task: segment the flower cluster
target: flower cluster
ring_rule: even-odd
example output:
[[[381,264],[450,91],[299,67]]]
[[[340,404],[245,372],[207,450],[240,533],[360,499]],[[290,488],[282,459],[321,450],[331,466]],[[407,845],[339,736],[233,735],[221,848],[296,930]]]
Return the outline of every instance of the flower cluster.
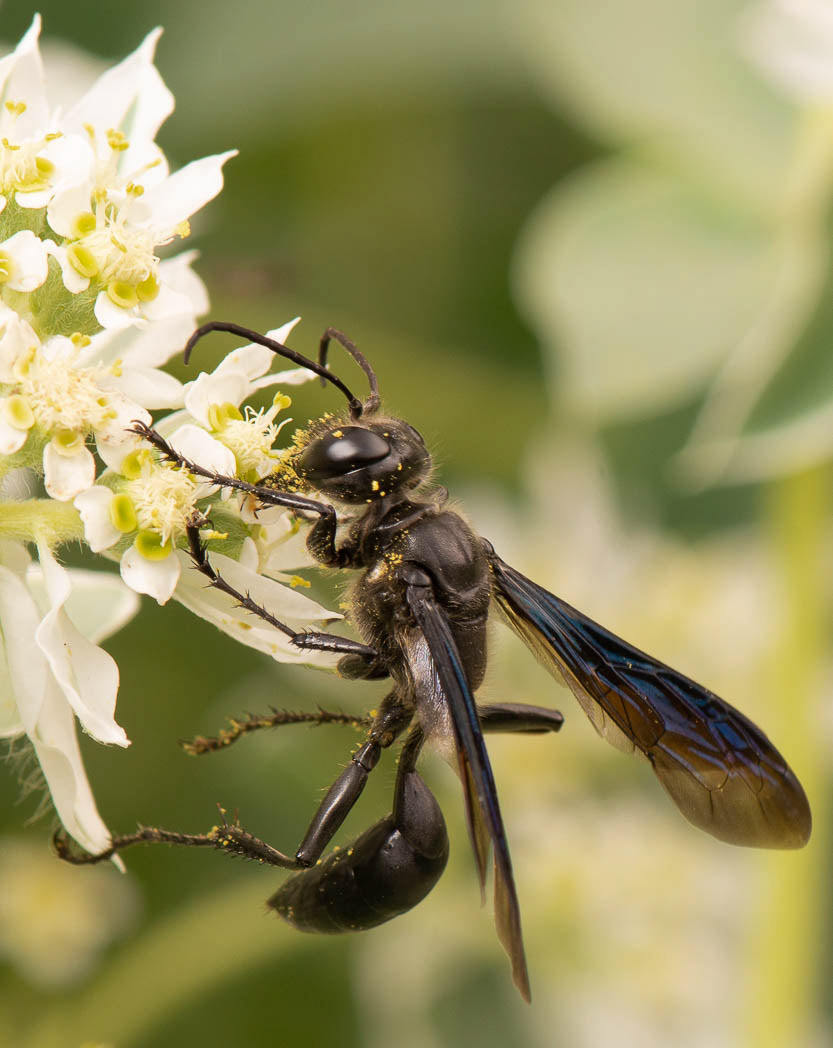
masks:
[[[186,526],[210,518],[212,556],[231,583],[295,626],[336,617],[299,591],[300,580],[290,569],[308,562],[295,521],[279,510],[266,511],[165,461],[135,430],[152,422],[151,410],[169,413],[154,423],[174,448],[206,469],[256,479],[271,471],[280,455],[273,448],[289,398],[278,391],[270,407],[255,411],[243,402],[262,388],[306,381],[309,371],[269,373],[275,356],[261,346],[244,346],[234,352],[213,372],[184,385],[161,369],[184,344],[208,304],[203,285],[191,269],[192,252],[159,258],[159,249],[189,234],[188,218],[222,189],[222,166],[233,152],[202,158],[172,174],[154,136],[175,105],[152,61],[159,30],[150,34],[132,55],[94,81],[82,97],[63,111],[50,105],[46,94],[37,17],[13,53],[0,59],[0,679],[0,738],[29,738],[63,826],[84,848],[94,852],[106,848],[111,838],[97,811],[79,754],[74,721],[100,742],[126,746],[129,740],[114,718],[118,679],[117,664],[97,644],[136,613],[138,592],[165,604],[172,596],[231,635],[280,659],[313,661],[264,624],[253,623],[187,565]],[[55,555],[63,544],[79,540],[120,565],[121,574],[80,572],[62,567]],[[294,321],[273,334],[283,342]]]

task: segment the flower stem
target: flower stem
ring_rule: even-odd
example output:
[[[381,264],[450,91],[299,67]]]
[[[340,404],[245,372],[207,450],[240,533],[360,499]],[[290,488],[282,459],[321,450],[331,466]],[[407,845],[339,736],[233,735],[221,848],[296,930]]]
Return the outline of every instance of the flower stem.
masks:
[[[778,577],[779,625],[762,688],[762,701],[766,708],[765,726],[804,785],[813,810],[814,834],[807,848],[797,853],[769,853],[761,858],[761,878],[748,947],[748,994],[744,1011],[744,1044],[765,1048],[809,1043],[816,1024],[820,986],[817,979],[826,906],[827,855],[829,851],[828,786],[825,765],[825,736],[821,712],[822,676],[828,652],[828,633],[825,565],[830,541],[830,472],[820,468],[773,482],[767,502],[767,526],[769,546]]]
[[[43,540],[52,548],[66,542],[84,539],[84,529],[79,513],[71,503],[57,501],[53,499],[30,499],[21,501],[11,500],[0,502],[0,536],[31,542],[36,538]]]

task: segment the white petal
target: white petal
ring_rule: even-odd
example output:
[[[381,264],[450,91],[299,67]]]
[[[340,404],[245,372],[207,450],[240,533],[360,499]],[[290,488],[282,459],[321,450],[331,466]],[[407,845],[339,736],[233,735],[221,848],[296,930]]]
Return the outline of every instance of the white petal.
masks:
[[[23,430],[12,426],[7,423],[1,410],[0,411],[0,454],[5,455],[9,455],[13,454],[21,448],[28,438],[29,434],[29,430]],[[3,401],[0,401],[0,410],[2,407]]]
[[[316,373],[309,369],[301,367],[270,374],[254,380],[251,384],[252,390],[266,388],[271,386],[300,385],[317,378]]]
[[[43,130],[47,123],[49,115],[45,89],[43,68],[38,43],[40,28],[40,17],[36,14],[31,26],[17,46],[13,54],[6,57],[0,64],[0,80],[4,80],[0,100],[16,102],[25,101],[27,109],[17,120],[15,130],[17,136],[24,138]]]
[[[195,571],[187,555],[181,551],[176,551],[185,569],[175,592],[175,598],[194,613],[212,623],[239,642],[269,655],[278,661],[304,663],[327,667],[334,667],[338,659],[329,653],[305,652],[291,645],[284,635],[259,618],[236,607],[228,596],[207,585],[205,578]],[[300,629],[311,620],[329,621],[340,617],[293,590],[247,570],[229,558],[213,552],[212,561],[217,570],[234,586],[244,592],[250,592],[253,599],[290,626]]]
[[[38,547],[40,566],[51,606],[34,635],[38,646],[47,658],[55,680],[87,732],[100,742],[128,746],[129,742],[123,729],[115,722],[114,713],[119,680],[118,667],[110,655],[84,637],[70,620],[64,606],[71,593],[71,580],[69,574],[55,559],[48,547],[39,542]]]
[[[40,346],[40,341],[29,323],[12,310],[0,302],[0,382],[13,383],[17,381],[13,368],[16,361],[31,349]]]
[[[101,364],[109,367],[118,361],[123,371],[134,367],[155,368],[167,363],[174,354],[182,350],[193,328],[193,318],[177,315],[155,323],[151,326],[101,330],[91,337],[89,344],[78,351],[77,360],[79,366],[91,366]]]
[[[250,385],[245,375],[237,371],[229,371],[222,374],[214,373],[210,374],[203,372],[192,382],[185,386],[184,402],[185,408],[191,415],[205,426],[209,428],[209,409],[214,405],[229,403],[239,406],[249,392]]]
[[[191,325],[196,327],[193,302],[190,296],[191,287],[184,290],[178,290],[168,285],[164,281],[165,274],[160,266],[159,273],[160,285],[159,292],[153,300],[140,306],[141,315],[155,323],[171,317],[186,316],[191,320]]]
[[[260,569],[262,573],[272,576],[280,576],[300,568],[316,566],[317,562],[307,549],[308,527],[294,528],[283,536],[273,536],[273,530],[267,527],[265,538],[257,543],[261,558]]]
[[[78,745],[72,712],[54,682],[50,682],[37,726],[31,734],[37,757],[43,770],[57,813],[65,829],[83,848],[92,853],[100,852],[109,846],[110,835],[97,810],[86,775]]]
[[[103,328],[119,330],[133,326],[145,326],[146,322],[139,315],[138,309],[133,307],[127,310],[114,304],[106,290],[102,290],[97,296],[94,311],[96,318]]]
[[[66,186],[83,183],[90,187],[90,181],[95,162],[95,156],[88,135],[84,134],[64,134],[48,142],[41,154],[53,164],[55,169],[51,177],[53,192]],[[85,210],[89,210],[89,199]]]
[[[266,347],[251,343],[231,351],[226,356],[214,370],[213,375],[217,376],[236,373],[242,374],[249,380],[259,377],[268,371],[275,359],[275,353]]]
[[[103,440],[109,444],[132,443],[137,435],[131,431],[134,423],[139,422],[149,425],[152,419],[148,411],[116,389],[107,394],[107,408],[114,413],[115,417],[108,419],[106,423],[96,430],[96,437],[100,434]]]
[[[152,410],[176,408],[182,406],[184,397],[184,385],[172,376],[155,368],[132,367],[123,369],[122,374],[108,379],[105,386],[120,390],[135,403]]]
[[[185,424],[178,429],[169,437],[169,442],[173,448],[190,461],[210,471],[226,475],[233,475],[237,466],[233,452],[223,444],[209,435],[204,429],[192,424]]]
[[[0,637],[0,738],[4,739],[13,738],[25,733],[25,728],[16,701],[10,672],[7,663],[6,652],[1,634]]]
[[[158,94],[158,81],[149,72],[153,67],[155,47],[162,31],[158,26],[148,34],[138,48],[118,64],[103,73],[80,100],[67,113],[61,124],[69,131],[81,131],[86,123],[101,131],[111,128],[123,130],[126,134],[133,129],[125,123],[131,112],[140,102],[142,93],[149,90],[154,93],[155,111],[153,116],[145,109],[141,122],[142,130],[152,140],[159,127],[173,109],[173,97],[169,92]]]
[[[207,290],[201,278],[192,270],[191,265],[198,257],[198,251],[190,250],[160,261],[159,276],[160,282],[184,297],[191,304],[190,312],[196,317],[207,313],[209,309],[209,300]]]
[[[256,544],[252,538],[247,536],[242,543],[238,559],[238,563],[249,571],[257,572],[259,565],[259,558]]]
[[[0,244],[0,251],[7,253],[12,262],[11,273],[5,285],[12,290],[28,293],[39,287],[45,282],[48,271],[48,261],[47,250],[43,242],[30,230],[22,230]]]
[[[72,236],[74,219],[81,213],[89,212],[91,207],[91,196],[94,188],[93,181],[85,180],[79,183],[68,186],[56,192],[47,210],[47,219],[50,227],[62,237],[68,238]]]
[[[40,209],[47,206],[53,194],[53,189],[50,187],[42,189],[26,191],[18,189],[15,193],[15,203],[21,207],[27,209]]]
[[[152,596],[160,605],[164,605],[172,596],[180,578],[181,564],[175,552],[161,561],[151,561],[141,555],[134,547],[130,547],[122,557],[120,567],[121,575],[125,583],[136,592]]]
[[[26,731],[31,734],[37,722],[44,700],[49,673],[47,662],[33,641],[42,617],[23,579],[8,567],[0,564],[0,620],[6,652],[6,659],[15,702],[23,725]]]
[[[140,608],[140,600],[136,593],[124,585],[120,577],[111,572],[67,568],[72,588],[70,595],[65,604],[65,609],[74,626],[90,641],[97,644],[116,633],[134,617]],[[45,587],[42,570],[39,565],[33,564],[27,573],[27,584],[31,592],[36,593]]]
[[[190,163],[169,177],[157,186],[147,191],[142,199],[153,212],[153,225],[158,228],[172,229],[188,218],[219,193],[223,185],[222,167],[227,160],[237,154],[236,149],[224,153],[205,157]]]
[[[134,451],[146,445],[142,437],[135,435],[128,435],[128,439],[110,442],[99,435],[96,439],[96,448],[99,456],[110,469],[121,472],[121,467],[125,458]]]
[[[56,450],[51,440],[44,450],[43,460],[45,488],[49,496],[60,501],[68,501],[93,484],[95,480],[95,461],[93,456],[85,446],[81,446],[73,455],[69,456]]]
[[[84,526],[85,538],[92,552],[98,553],[113,546],[122,537],[122,533],[113,525],[110,514],[110,506],[115,494],[108,488],[102,485],[93,485],[75,497],[74,504],[80,515]]]
[[[301,317],[297,316],[282,325],[278,328],[267,331],[267,337],[284,344],[288,341],[288,337],[300,321]]]
[[[47,254],[55,257],[60,266],[64,287],[72,294],[78,294],[88,289],[90,282],[89,278],[83,276],[70,264],[67,249],[57,245],[52,240],[46,240],[44,244]]]

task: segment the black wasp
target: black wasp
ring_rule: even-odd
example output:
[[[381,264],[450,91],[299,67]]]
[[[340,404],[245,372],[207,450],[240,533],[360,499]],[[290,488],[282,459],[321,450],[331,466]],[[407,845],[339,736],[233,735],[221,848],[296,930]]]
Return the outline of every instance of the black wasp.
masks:
[[[201,519],[187,529],[191,557],[210,584],[287,635],[298,648],[339,654],[339,674],[352,679],[390,678],[393,687],[373,716],[364,719],[329,713],[281,713],[240,722],[216,739],[195,739],[192,753],[217,749],[253,728],[288,723],[337,721],[366,725],[368,734],[321,803],[299,848],[287,856],[244,830],[235,819],[199,836],[148,827],[113,840],[111,848],[96,856],[71,851],[66,837],[56,837],[59,854],[71,862],[98,862],[130,844],[153,841],[213,847],[297,872],[268,901],[268,905],[299,930],[328,933],[368,929],[411,909],[434,887],[446,864],[449,846],[443,815],[415,766],[425,740],[453,746],[462,782],[468,824],[482,890],[485,885],[490,848],[494,856],[494,907],[498,934],[510,957],[515,982],[525,1000],[530,997],[519,910],[506,835],[484,737],[485,732],[541,733],[560,729],[563,717],[555,710],[513,703],[478,706],[474,697],[487,669],[487,619],[493,604],[551,673],[567,683],[598,732],[616,746],[645,757],[679,809],[695,825],[730,844],[796,849],[810,838],[811,816],[804,790],[782,757],[756,725],[710,691],[628,644],[509,566],[459,515],[444,507],[446,492],[430,485],[431,457],[419,433],[409,423],[382,413],[375,373],[353,343],[335,328],[323,335],[317,363],[264,336],[234,324],[214,322],[197,329],[186,347],[186,359],[198,340],[211,331],[226,331],[260,344],[318,374],[348,398],[347,415],[319,419],[299,439],[282,469],[256,484],[217,474],[183,458],[152,428],[137,429],[167,460],[218,485],[253,495],[262,505],[286,507],[314,521],[306,544],[321,565],[360,571],[351,588],[348,617],[363,641],[321,632],[295,632],[233,587],[212,567],[200,535]],[[382,752],[403,735],[391,813],[350,844],[319,858],[361,793]],[[338,341],[364,370],[370,394],[361,402],[325,364],[330,340]]]

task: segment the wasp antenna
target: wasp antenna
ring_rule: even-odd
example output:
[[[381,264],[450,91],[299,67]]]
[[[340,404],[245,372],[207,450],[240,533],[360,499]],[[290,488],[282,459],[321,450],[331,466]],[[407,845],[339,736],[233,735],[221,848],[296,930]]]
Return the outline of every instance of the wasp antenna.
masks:
[[[321,337],[319,348],[319,363],[322,367],[326,367],[327,354],[330,341],[334,339],[350,354],[363,370],[368,380],[370,393],[363,406],[365,413],[373,413],[379,408],[380,400],[377,377],[370,364],[351,339],[338,329],[329,326]]]
[[[355,419],[360,418],[364,410],[363,404],[336,375],[329,371],[323,363],[317,363],[283,344],[256,331],[231,322],[211,321],[197,328],[189,338],[184,349],[184,358],[186,365],[197,342],[210,333],[217,331],[233,334],[263,346],[275,353],[319,375],[323,381],[331,383],[343,393],[347,399],[351,416]],[[364,365],[366,372],[369,365]],[[375,399],[378,403],[378,392]]]

